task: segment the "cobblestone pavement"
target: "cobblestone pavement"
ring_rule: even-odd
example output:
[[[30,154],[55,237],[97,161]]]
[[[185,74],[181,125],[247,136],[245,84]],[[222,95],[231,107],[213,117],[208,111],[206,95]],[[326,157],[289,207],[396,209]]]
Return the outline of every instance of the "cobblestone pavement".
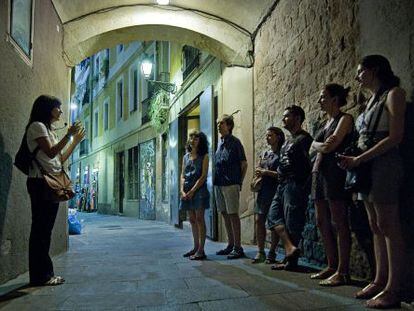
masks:
[[[76,236],[70,236],[70,248],[68,252],[54,259],[56,274],[64,276],[67,282],[63,285],[52,287],[21,287],[28,282],[27,273],[12,281],[0,286],[0,293],[10,291],[0,297],[0,310],[181,310],[356,310],[363,309],[363,302],[353,299],[353,295],[359,288],[355,286],[345,286],[338,288],[322,288],[314,281],[309,279],[309,270],[304,268],[299,272],[271,271],[267,264],[251,265],[249,258],[230,261],[224,257],[215,255],[216,251],[223,247],[223,243],[207,241],[206,250],[208,260],[200,262],[183,259],[182,254],[191,248],[191,233],[187,230],[181,230],[164,223],[123,217],[92,214],[79,214],[84,224],[83,234]],[[245,247],[248,257],[255,256],[255,247]]]

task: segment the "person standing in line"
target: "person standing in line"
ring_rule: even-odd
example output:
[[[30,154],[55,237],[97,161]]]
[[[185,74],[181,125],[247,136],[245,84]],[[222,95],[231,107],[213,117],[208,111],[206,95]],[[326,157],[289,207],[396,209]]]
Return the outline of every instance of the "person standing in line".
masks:
[[[375,279],[363,289],[356,293],[356,299],[369,299],[366,304],[367,307],[380,309],[400,307],[401,303],[400,292],[401,279],[404,267],[405,247],[402,236],[399,209],[399,195],[404,173],[402,162],[398,147],[404,137],[404,128],[406,104],[406,93],[400,86],[400,79],[394,75],[390,63],[383,55],[370,55],[363,58],[357,68],[356,80],[372,94],[361,117],[361,125],[359,131],[358,148],[364,152],[358,156],[340,156],[340,166],[345,169],[351,169],[369,161],[371,167],[371,186],[368,194],[358,194],[364,201],[373,237],[376,263],[376,270]],[[379,122],[374,133],[374,121],[378,118]],[[369,138],[373,135],[373,141]]]
[[[311,173],[311,165],[308,152],[313,139],[302,127],[305,117],[305,113],[301,107],[296,105],[293,105],[286,108],[284,112],[282,121],[285,129],[289,131],[290,135],[281,148],[279,165],[277,171],[279,183],[274,197],[272,201],[267,219],[267,229],[275,231],[277,235],[281,240],[285,249],[285,258],[282,263],[278,263],[272,266],[272,270],[292,270],[296,268],[300,253],[299,244],[305,222],[305,215],[308,198],[308,184]]]
[[[239,201],[241,188],[247,169],[247,162],[243,146],[238,138],[232,135],[232,131],[234,127],[234,121],[232,116],[224,115],[218,121],[217,126],[221,137],[218,144],[214,159],[215,166],[214,183],[214,190],[217,209],[222,214],[228,238],[228,243],[227,247],[217,252],[216,255],[227,255],[227,259],[236,259],[244,256],[244,252],[241,246],[241,233],[239,213]]]
[[[187,145],[187,152],[183,158],[180,188],[181,196],[180,209],[188,211],[189,218],[191,225],[194,243],[194,248],[182,256],[188,257],[192,260],[203,260],[207,258],[205,254],[204,248],[206,237],[206,227],[204,215],[205,209],[209,209],[209,199],[210,197],[206,181],[208,173],[209,160],[208,153],[208,141],[205,133],[194,130],[189,133],[189,139]]]
[[[27,188],[31,201],[32,221],[29,242],[29,270],[30,284],[33,286],[51,286],[63,284],[65,280],[62,277],[54,275],[53,264],[49,254],[52,230],[54,225],[59,206],[59,202],[55,202],[48,198],[48,187],[36,162],[33,160],[33,165],[29,170],[27,182]],[[34,153],[37,160],[46,172],[52,172],[57,173],[62,170],[62,164],[67,160],[74,149],[85,136],[85,131],[80,124],[76,123],[69,128],[66,135],[59,141],[53,129],[52,124],[61,120],[62,113],[60,100],[54,97],[46,95],[41,95],[34,102],[26,130],[28,147],[30,152]],[[72,136],[72,141],[65,151],[63,151],[70,141]]]
[[[348,208],[346,202],[349,198],[344,189],[346,173],[337,164],[336,154],[344,152],[351,142],[354,127],[352,115],[341,112],[341,107],[346,106],[349,89],[338,84],[332,83],[326,85],[320,93],[318,102],[321,110],[327,114],[327,120],[322,125],[310,147],[317,152],[316,160],[314,164],[312,178],[312,198],[315,204],[316,223],[320,231],[327,258],[328,267],[320,272],[311,275],[311,279],[319,279],[322,286],[336,286],[345,285],[350,282],[349,269],[351,237],[348,221]]]
[[[280,149],[285,140],[285,136],[282,130],[278,127],[270,126],[266,132],[266,139],[267,143],[270,147],[270,149],[265,151],[260,158],[259,163],[255,171],[256,176],[262,177],[262,182],[260,190],[258,192],[255,207],[255,217],[256,231],[258,251],[256,255],[252,260],[252,263],[260,263],[266,261],[266,263],[271,264],[275,263],[276,259],[276,247],[279,239],[278,238],[275,231],[271,231],[271,247],[266,258],[264,247],[266,235],[266,229],[265,224],[271,202],[277,188],[277,173],[276,171],[279,164],[279,157]]]

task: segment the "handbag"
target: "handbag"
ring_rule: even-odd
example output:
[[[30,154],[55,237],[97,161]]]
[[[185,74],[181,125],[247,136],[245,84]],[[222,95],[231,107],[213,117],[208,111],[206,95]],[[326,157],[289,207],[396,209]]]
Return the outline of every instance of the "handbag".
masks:
[[[72,187],[72,183],[69,177],[62,166],[62,170],[57,173],[51,172],[47,172],[35,157],[34,160],[38,166],[40,171],[43,176],[47,187],[44,194],[44,198],[49,201],[60,202],[69,200],[75,196],[75,192],[74,192]]]
[[[344,187],[345,191],[352,193],[356,193],[369,194],[371,187],[372,182],[371,173],[372,175],[371,168],[371,163],[367,162],[359,165],[359,166],[349,170],[347,169],[345,182]]]
[[[371,188],[372,182],[372,161],[367,161],[369,162],[362,163],[358,166],[354,168],[347,170],[346,175],[344,187],[345,191],[352,193],[356,193],[369,194]],[[384,108],[384,104],[382,104],[379,109],[372,131],[365,144],[368,148],[368,149],[375,145],[374,137]],[[357,147],[358,136],[355,129],[354,134],[352,145],[344,151],[344,155],[351,156],[358,156],[364,152],[361,149]],[[372,118],[370,118],[367,128],[371,125]],[[377,99],[384,92],[378,92]]]
[[[250,188],[252,192],[259,192],[261,188],[262,184],[262,177],[260,176],[255,175],[252,179],[252,180],[250,184]]]

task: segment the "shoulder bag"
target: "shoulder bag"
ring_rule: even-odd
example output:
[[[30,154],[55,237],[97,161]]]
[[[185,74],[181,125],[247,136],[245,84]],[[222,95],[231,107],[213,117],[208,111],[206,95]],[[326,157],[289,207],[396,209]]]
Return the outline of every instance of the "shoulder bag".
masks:
[[[62,166],[62,170],[60,172],[56,173],[51,172],[47,172],[35,157],[34,160],[38,166],[41,173],[46,183],[47,187],[45,194],[45,199],[49,201],[60,202],[69,200],[75,196],[75,194],[72,187],[72,183],[69,177]]]
[[[369,194],[371,188],[372,180],[372,165],[371,161],[367,161],[369,162],[362,163],[358,166],[352,169],[347,170],[345,182],[344,187],[345,191],[352,193],[356,193]],[[379,109],[372,131],[367,140],[366,145],[370,148],[375,145],[374,137],[384,108],[384,103],[382,103]],[[354,128],[354,137],[353,142],[349,148],[344,152],[345,155],[354,156],[358,156],[364,152],[357,147],[358,134],[357,136]],[[367,128],[371,125],[372,118],[370,118]]]
[[[262,176],[260,176],[254,175],[250,184],[250,190],[253,192],[259,192],[262,186]],[[262,162],[264,154],[260,157],[260,163]]]

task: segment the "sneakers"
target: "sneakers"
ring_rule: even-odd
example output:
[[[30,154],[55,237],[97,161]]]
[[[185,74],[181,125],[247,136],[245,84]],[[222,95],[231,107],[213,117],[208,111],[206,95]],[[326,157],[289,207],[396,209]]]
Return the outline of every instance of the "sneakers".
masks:
[[[228,246],[224,249],[220,250],[216,252],[216,255],[228,255],[232,252],[233,248],[233,246]]]
[[[227,257],[227,259],[236,259],[244,257],[245,255],[242,247],[234,247],[230,254]]]

